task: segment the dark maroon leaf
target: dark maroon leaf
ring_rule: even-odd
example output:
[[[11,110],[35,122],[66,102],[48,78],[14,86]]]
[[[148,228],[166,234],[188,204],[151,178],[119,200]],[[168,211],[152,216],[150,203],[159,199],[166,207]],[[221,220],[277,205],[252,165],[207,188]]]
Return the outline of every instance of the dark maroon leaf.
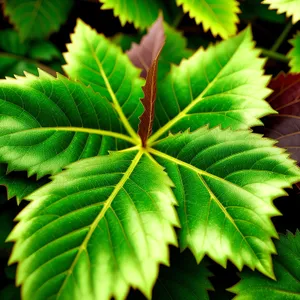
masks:
[[[133,43],[132,47],[127,53],[130,59],[135,66],[142,69],[141,76],[147,80],[144,87],[143,86],[144,96],[142,100],[145,110],[140,119],[140,123],[138,132],[142,140],[143,145],[145,146],[146,142],[152,131],[153,120],[154,116],[154,109],[156,97],[156,89],[157,75],[158,59],[165,42],[165,37],[163,23],[163,17],[159,16],[146,35],[141,40],[140,44]]]
[[[273,108],[278,111],[278,115],[272,115],[267,118],[265,124],[265,135],[271,138],[279,140],[277,146],[287,149],[291,154],[291,157],[297,161],[298,165],[300,165],[300,74],[288,74],[280,73],[276,78],[272,80],[269,86],[275,92],[269,97],[268,101]]]

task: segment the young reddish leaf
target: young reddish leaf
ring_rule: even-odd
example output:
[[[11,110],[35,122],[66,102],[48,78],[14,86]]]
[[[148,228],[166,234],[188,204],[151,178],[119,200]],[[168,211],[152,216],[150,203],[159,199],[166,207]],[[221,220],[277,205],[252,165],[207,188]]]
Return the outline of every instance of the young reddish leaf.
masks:
[[[165,37],[163,23],[163,17],[159,16],[148,32],[143,38],[139,44],[133,43],[131,48],[127,53],[130,59],[135,66],[142,69],[141,76],[147,80],[143,88],[144,93],[144,97],[142,100],[145,110],[140,119],[139,129],[138,132],[142,140],[143,145],[145,146],[147,139],[151,134],[154,115],[154,108],[156,97],[156,87],[157,75],[158,59],[165,42]]]
[[[286,74],[282,73],[272,80],[269,87],[275,91],[269,98],[268,100],[273,109],[277,110],[279,114],[277,115],[272,115],[268,117],[265,123],[265,135],[271,138],[278,140],[278,146],[285,148],[291,153],[291,157],[297,161],[298,165],[300,165],[300,74]]]

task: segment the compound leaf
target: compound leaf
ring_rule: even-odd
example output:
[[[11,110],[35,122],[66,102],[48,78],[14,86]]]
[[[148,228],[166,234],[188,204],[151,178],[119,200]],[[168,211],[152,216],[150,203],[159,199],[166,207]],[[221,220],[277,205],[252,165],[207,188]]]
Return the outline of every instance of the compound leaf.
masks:
[[[87,85],[90,85],[93,89],[112,102],[118,112],[121,116],[121,119],[125,126],[132,136],[137,136],[136,133],[139,122],[139,118],[143,112],[143,105],[139,99],[143,98],[142,86],[144,85],[144,81],[139,76],[139,70],[134,67],[127,56],[123,54],[120,48],[116,46],[110,41],[80,20],[78,20],[75,30],[75,33],[71,35],[71,39],[72,43],[67,45],[68,52],[64,54],[67,64],[63,67],[66,73],[72,78],[80,81]]]
[[[153,141],[169,131],[175,133],[189,128],[193,130],[207,124],[213,127],[221,124],[222,128],[245,129],[257,125],[262,125],[261,117],[274,112],[264,99],[271,92],[266,87],[269,77],[263,75],[263,69],[264,59],[258,58],[259,52],[253,49],[253,43],[249,27],[237,36],[205,50],[201,49],[187,60],[183,60],[179,66],[173,66],[170,73],[162,82],[158,82],[158,97],[156,103],[155,122],[154,127],[157,131],[148,141]]]
[[[240,269],[244,265],[257,269],[268,276],[273,278],[271,256],[276,251],[270,237],[276,237],[277,233],[269,218],[279,214],[277,210],[272,203],[272,199],[286,194],[283,188],[291,187],[293,183],[300,181],[300,173],[294,161],[290,160],[284,150],[273,146],[275,141],[268,139],[262,139],[260,135],[252,134],[247,131],[237,131],[214,129],[209,129],[205,127],[191,133],[187,132],[168,137],[154,144],[155,149],[149,150],[166,170],[176,187],[174,192],[179,205],[177,209],[181,224],[181,228],[178,234],[181,249],[190,248],[199,263],[206,254],[218,263],[225,267],[228,258]]]
[[[172,183],[161,167],[142,151],[128,151],[126,152],[116,152],[106,156],[86,159],[68,166],[66,171],[54,176],[53,181],[29,196],[30,204],[17,216],[18,224],[9,236],[9,240],[16,243],[9,263],[18,261],[17,284],[22,284],[22,300],[47,298],[64,299],[109,300],[113,296],[117,300],[125,298],[131,286],[139,289],[149,298],[158,273],[159,263],[168,264],[169,257],[168,244],[178,244],[173,226],[179,225],[174,205],[176,201],[170,188]]]
[[[122,26],[124,26],[127,22],[132,23],[137,28],[145,29],[154,23],[157,18],[159,14],[159,10],[164,8],[163,2],[156,0],[141,0],[137,1],[133,0],[99,0],[102,4],[101,9],[113,9],[115,16],[119,17]]]
[[[300,19],[300,0],[263,0],[262,3],[265,4],[270,4],[269,9],[276,9],[278,14],[285,13],[286,13],[287,18],[288,17],[292,16],[292,22],[295,23],[299,21]]]
[[[66,21],[69,11],[72,6],[73,2],[72,0],[54,0],[50,1],[44,0],[10,0],[5,2],[4,8],[4,12],[10,19],[17,29],[22,40],[29,39],[39,39],[47,37],[51,33],[57,31],[62,24]]]
[[[288,56],[290,60],[289,65],[291,69],[290,71],[294,73],[300,73],[300,33],[299,31],[291,41],[290,39],[290,43],[291,43],[293,47],[292,49],[288,54]],[[300,3],[299,5],[299,10],[300,8]]]
[[[276,281],[270,279],[256,272],[253,272],[246,270],[241,273],[241,281],[236,285],[228,290],[238,295],[233,299],[238,300],[243,300],[250,299],[255,300],[266,299],[283,300],[281,299],[290,300],[296,300],[300,299],[300,287],[299,283],[300,279],[300,232],[298,229],[295,235],[289,232],[285,235],[280,235],[280,240],[276,241],[275,243],[278,254],[273,258],[274,270],[276,277]]]
[[[195,18],[196,24],[202,23],[205,32],[210,29],[214,36],[219,35],[225,39],[232,35],[236,34],[237,28],[236,24],[238,21],[238,17],[237,15],[240,11],[237,0],[201,0],[197,1],[191,0],[176,0],[177,5],[183,5],[183,12],[189,12],[190,17]]]
[[[36,77],[29,74],[25,77],[12,78],[1,81],[0,90],[0,110],[1,116],[0,121],[1,125],[0,138],[0,161],[8,164],[8,170],[28,171],[29,176],[36,174],[39,178],[47,174],[54,174],[60,171],[66,165],[80,159],[106,153],[111,149],[119,149],[126,146],[121,138],[131,142],[131,137],[121,134],[125,131],[120,122],[117,113],[109,102],[91,89],[79,83],[70,81],[61,75],[55,78],[40,70],[40,76]]]
[[[297,161],[300,166],[300,74],[287,74],[281,73],[274,79],[270,83],[269,87],[273,89],[274,93],[270,96],[268,100],[271,105],[280,114],[268,116],[265,121],[265,136],[278,140],[278,146],[285,148],[291,153],[291,157]]]

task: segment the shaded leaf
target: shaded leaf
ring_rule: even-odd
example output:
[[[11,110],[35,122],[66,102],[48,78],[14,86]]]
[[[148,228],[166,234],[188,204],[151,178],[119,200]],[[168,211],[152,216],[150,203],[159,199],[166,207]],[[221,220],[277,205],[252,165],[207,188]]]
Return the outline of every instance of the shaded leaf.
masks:
[[[267,5],[261,5],[261,0],[245,0],[240,2],[241,15],[240,13],[240,19],[244,19],[249,20],[258,18],[265,21],[283,24],[285,23],[286,19],[284,15],[279,15],[273,10],[269,10]]]
[[[270,104],[279,114],[269,116],[265,121],[265,136],[278,140],[277,146],[287,149],[291,154],[291,157],[297,161],[300,166],[300,74],[286,74],[282,73],[272,80],[269,86],[275,91],[269,98],[268,100]]]
[[[280,235],[280,240],[274,242],[278,253],[273,259],[275,276],[276,276],[276,281],[267,278],[257,272],[253,272],[246,270],[241,273],[241,281],[236,285],[228,289],[238,295],[234,299],[238,300],[249,299],[258,300],[262,299],[283,300],[296,300],[300,299],[300,271],[299,273],[300,265],[300,232],[298,229],[295,235],[289,232],[285,235]]]
[[[183,60],[179,66],[173,66],[169,75],[162,81],[158,83],[158,89],[154,125],[154,134],[148,141],[153,141],[163,135],[164,136],[170,131],[174,133],[190,128],[192,131],[207,124],[213,127],[221,124],[222,128],[245,129],[262,123],[259,118],[274,112],[264,99],[271,92],[266,87],[270,77],[263,75],[264,59],[258,58],[260,52],[254,49],[251,32],[249,28],[235,37],[210,47],[206,50],[200,49],[191,57],[187,60]]]
[[[197,264],[195,259],[189,251],[184,251],[183,253],[172,259],[171,255],[171,266],[169,267],[161,266],[159,276],[156,284],[153,290],[153,299],[160,300],[170,299],[179,300],[209,300],[208,291],[213,289],[213,288],[208,278],[212,275],[208,270],[204,261],[199,265]]]
[[[291,69],[290,71],[294,73],[300,73],[300,32],[298,32],[297,35],[295,35],[293,39],[290,40],[290,44],[291,43],[293,47],[291,51],[289,52],[287,56],[288,56],[290,60],[289,65]],[[299,5],[299,10],[300,8],[300,3]]]
[[[189,12],[189,17],[194,18],[197,24],[202,23],[204,31],[210,30],[214,36],[219,35],[225,39],[232,35],[236,34],[237,28],[236,24],[238,21],[238,17],[237,15],[240,11],[237,0],[201,0],[197,1],[191,0],[176,0],[177,5],[182,5],[184,13]]]
[[[51,33],[57,31],[62,24],[66,21],[69,11],[73,4],[73,0],[54,0],[50,1],[44,0],[10,0],[5,2],[4,8],[4,12],[10,19],[17,29],[22,40],[29,39],[39,39],[47,37]]]
[[[52,65],[55,60],[61,60],[62,56],[56,47],[51,43],[47,41],[43,41],[21,42],[21,41],[18,35],[14,30],[8,29],[0,31],[0,49],[5,52],[0,52],[0,78],[4,78],[7,76],[24,75],[24,71],[37,75],[39,74],[37,68],[40,68],[53,75],[55,75],[54,68],[57,72],[60,68],[56,67],[52,68],[40,63],[40,61],[46,61]]]
[[[288,159],[284,150],[273,146],[275,141],[268,139],[262,139],[260,135],[252,134],[247,131],[224,131],[217,128],[210,130],[204,127],[191,133],[187,132],[168,137],[156,143],[150,151],[161,165],[165,167],[168,174],[175,185],[174,193],[179,205],[177,209],[181,224],[181,228],[178,234],[181,249],[190,248],[199,263],[206,254],[225,268],[228,258],[240,269],[245,265],[258,270],[269,277],[273,277],[271,254],[276,252],[271,238],[278,236],[270,218],[280,214],[271,201],[276,198],[287,194],[284,190],[300,180],[300,172],[293,161]]]
[[[72,43],[67,45],[68,52],[63,54],[68,65],[63,66],[66,73],[72,78],[81,81],[86,85],[90,85],[94,90],[112,102],[115,108],[121,116],[121,120],[131,135],[137,137],[136,133],[139,122],[139,118],[144,110],[142,103],[139,99],[143,98],[142,86],[144,85],[144,81],[139,76],[139,72],[131,63],[128,57],[117,47],[110,41],[80,20],[78,20],[75,30],[75,33],[71,35],[71,39]]]
[[[35,177],[28,178],[23,175],[24,174],[21,175],[16,172],[14,172],[7,174],[7,168],[4,164],[0,164],[0,185],[6,186],[7,190],[7,199],[9,200],[14,197],[16,197],[17,203],[18,204],[20,204],[21,200],[23,199],[35,190],[37,189],[46,183],[47,183],[47,179],[44,178],[37,181]]]
[[[20,298],[20,293],[19,288],[15,287],[15,285],[14,284],[10,284],[1,290],[0,291],[0,299],[11,300],[19,300]]]
[[[131,48],[127,53],[128,56],[134,65],[139,68],[142,69],[141,76],[147,80],[143,88],[144,98],[141,100],[144,106],[145,110],[141,117],[138,132],[141,138],[143,145],[146,145],[147,138],[152,134],[152,129],[154,114],[156,96],[157,74],[158,63],[159,57],[165,42],[165,38],[163,24],[163,19],[161,15],[148,31],[147,35],[144,36],[139,44],[133,44]]]
[[[39,77],[27,74],[27,77],[19,77],[15,79],[2,80],[0,86],[0,110],[1,116],[0,145],[0,161],[8,164],[8,171],[18,171],[27,170],[29,177],[36,173],[38,178],[42,177],[47,174],[54,174],[61,171],[63,167],[72,162],[88,157],[106,154],[108,150],[121,149],[126,145],[119,137],[124,138],[130,141],[130,137],[121,134],[125,130],[120,123],[117,113],[109,102],[91,89],[79,83],[71,81],[59,74],[57,79],[41,71]]]
[[[19,222],[10,235],[9,240],[16,241],[9,263],[19,262],[17,273],[17,285],[22,284],[22,299],[44,299],[51,297],[58,299],[91,300],[98,299],[107,300],[114,296],[116,300],[125,299],[131,285],[140,290],[149,298],[158,273],[159,263],[168,264],[168,245],[177,243],[173,226],[178,224],[177,216],[173,206],[176,202],[170,187],[172,183],[160,166],[141,151],[128,151],[94,158],[86,159],[68,166],[66,171],[54,176],[53,181],[29,196],[30,204],[16,217]]]
[[[300,1],[298,0],[263,0],[262,3],[265,4],[269,4],[269,9],[276,9],[278,14],[285,13],[286,13],[287,18],[288,17],[292,16],[292,22],[295,23],[300,20]]]

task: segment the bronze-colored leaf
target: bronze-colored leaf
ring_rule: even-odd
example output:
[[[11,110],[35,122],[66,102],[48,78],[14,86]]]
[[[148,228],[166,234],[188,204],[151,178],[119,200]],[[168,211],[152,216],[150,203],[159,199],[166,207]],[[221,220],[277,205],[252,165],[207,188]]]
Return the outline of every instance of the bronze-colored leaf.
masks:
[[[265,135],[271,138],[278,140],[278,146],[285,148],[290,152],[292,158],[296,160],[300,167],[300,74],[288,74],[280,73],[277,77],[270,82],[269,87],[275,91],[269,98],[268,101],[273,109],[277,110],[279,114],[269,116],[265,122]]]
[[[142,69],[141,76],[147,80],[143,88],[144,93],[144,97],[142,100],[145,110],[140,119],[139,129],[138,132],[142,140],[143,145],[145,146],[146,142],[152,131],[153,120],[154,116],[154,109],[156,97],[156,85],[157,77],[158,59],[165,42],[165,37],[163,23],[163,17],[159,16],[146,35],[141,40],[140,44],[133,43],[132,47],[127,53],[130,59],[135,66]]]

